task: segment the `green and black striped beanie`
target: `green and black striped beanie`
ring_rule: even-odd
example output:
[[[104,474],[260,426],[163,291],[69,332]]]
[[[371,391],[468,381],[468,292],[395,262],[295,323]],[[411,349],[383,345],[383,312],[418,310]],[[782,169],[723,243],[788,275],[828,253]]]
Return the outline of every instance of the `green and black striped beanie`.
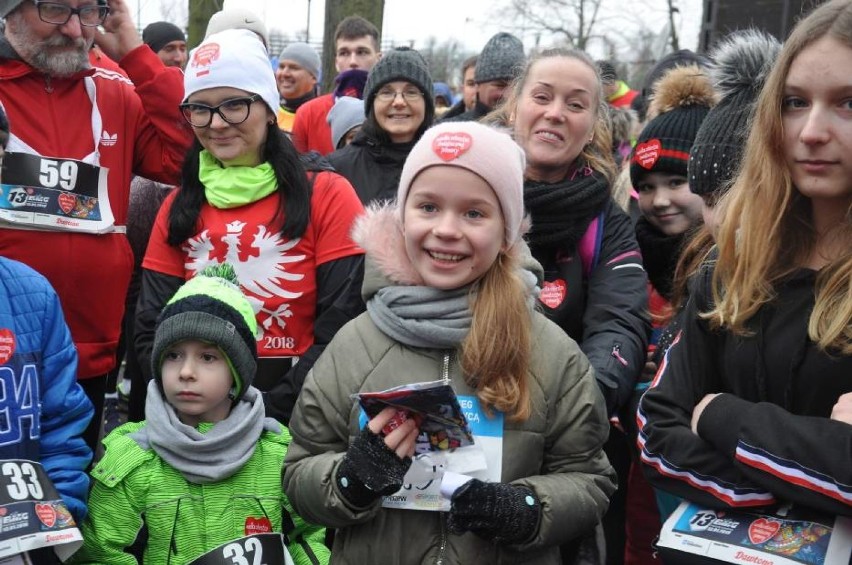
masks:
[[[716,101],[716,96],[709,78],[705,70],[692,66],[676,67],[665,74],[655,85],[653,98],[648,111],[649,120],[637,139],[630,163],[630,176],[633,187],[637,187],[645,173],[655,172],[680,175],[686,179],[690,152],[701,124]]]
[[[233,375],[236,391],[235,400],[239,399],[253,382],[257,370],[256,321],[253,309],[241,290],[233,267],[226,263],[206,268],[179,288],[163,309],[158,319],[152,354],[152,365],[154,378],[161,383],[163,358],[169,346],[184,340],[197,340],[214,344],[225,354]]]

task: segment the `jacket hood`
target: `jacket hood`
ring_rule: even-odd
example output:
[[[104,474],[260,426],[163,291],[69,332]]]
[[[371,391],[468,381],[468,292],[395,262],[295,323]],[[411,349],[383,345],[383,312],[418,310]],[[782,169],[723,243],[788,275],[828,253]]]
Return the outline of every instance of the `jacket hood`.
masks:
[[[365,271],[362,289],[362,296],[365,302],[383,287],[394,285],[421,285],[425,283],[411,263],[406,251],[403,233],[396,202],[369,204],[364,214],[357,219],[352,230],[352,238],[366,253]],[[544,279],[544,272],[542,266],[532,255],[525,241],[521,240],[510,248],[509,253],[515,256],[521,268],[534,276],[539,287]],[[522,234],[529,230],[529,223],[527,219],[522,226]]]
[[[406,252],[402,228],[395,201],[369,205],[364,214],[357,219],[353,227],[352,234],[353,241],[365,250],[366,258],[364,279],[362,287],[362,297],[366,301],[383,287],[393,285],[423,285],[423,280],[414,268]]]

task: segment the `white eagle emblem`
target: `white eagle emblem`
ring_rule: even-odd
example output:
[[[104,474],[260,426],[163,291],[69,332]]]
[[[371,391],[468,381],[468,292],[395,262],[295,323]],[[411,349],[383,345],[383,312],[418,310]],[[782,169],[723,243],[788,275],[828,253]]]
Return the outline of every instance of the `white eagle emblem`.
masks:
[[[258,225],[251,244],[252,254],[242,253],[241,240],[246,222],[235,221],[226,225],[226,234],[220,238],[225,247],[224,261],[230,263],[234,268],[241,286],[261,323],[261,334],[257,339],[263,338],[263,331],[271,329],[273,322],[283,329],[286,325],[285,318],[291,317],[292,313],[287,302],[283,302],[273,309],[266,308],[266,299],[277,297],[286,300],[294,300],[304,293],[286,290],[283,286],[288,282],[295,282],[303,279],[305,275],[288,272],[286,268],[288,264],[302,262],[306,255],[288,255],[289,251],[299,244],[300,238],[284,242],[279,234],[268,231],[264,225]],[[192,272],[193,276],[207,266],[218,262],[213,257],[216,246],[209,234],[209,230],[205,230],[191,238],[184,244],[183,249],[187,256],[185,269]],[[265,319],[259,314],[266,314]]]

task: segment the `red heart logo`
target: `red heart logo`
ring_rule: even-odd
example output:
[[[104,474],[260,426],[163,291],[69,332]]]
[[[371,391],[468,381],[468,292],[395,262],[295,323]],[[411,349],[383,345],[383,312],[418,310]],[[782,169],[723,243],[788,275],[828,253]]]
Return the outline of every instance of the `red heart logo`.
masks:
[[[46,527],[51,528],[53,527],[56,521],[56,513],[51,504],[35,504],[35,510],[38,518]]]
[[[65,193],[60,193],[58,199],[58,203],[61,210],[66,214],[70,214],[72,210],[76,207],[76,198],[73,194]]]
[[[540,301],[550,308],[553,309],[557,308],[563,301],[567,293],[567,285],[565,281],[561,279],[558,279],[554,281],[545,281],[539,296]]]
[[[661,150],[661,143],[659,139],[652,139],[637,145],[634,151],[633,163],[635,162],[644,168],[650,170],[659,159]]]
[[[245,534],[246,536],[264,533],[269,533],[273,532],[271,523],[269,519],[265,517],[258,518],[248,517],[245,522]]]
[[[472,144],[472,138],[469,134],[462,132],[445,132],[437,136],[432,143],[432,148],[437,156],[446,162],[456,159],[464,153],[469,150]]]
[[[6,364],[11,358],[15,352],[16,344],[15,336],[10,329],[2,328],[0,331],[0,365]]]
[[[748,530],[748,535],[751,542],[756,545],[762,544],[771,539],[779,532],[781,525],[779,522],[772,520],[768,520],[764,518],[760,518],[751,523]]]

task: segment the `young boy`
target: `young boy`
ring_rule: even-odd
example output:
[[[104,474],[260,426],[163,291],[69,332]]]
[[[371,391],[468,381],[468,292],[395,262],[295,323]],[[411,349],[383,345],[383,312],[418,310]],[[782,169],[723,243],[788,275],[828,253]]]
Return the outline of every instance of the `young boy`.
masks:
[[[237,285],[234,270],[227,264],[210,267],[183,285],[163,309],[157,324],[152,359],[154,379],[148,386],[145,421],[120,426],[103,441],[107,452],[94,470],[89,517],[83,526],[84,546],[74,557],[72,563],[136,564],[136,558],[124,551],[134,545],[145,547],[142,563],[170,565],[244,562],[287,563],[280,533],[295,564],[328,563],[329,551],[323,546],[324,529],[307,524],[294,513],[281,485],[283,462],[290,440],[289,430],[275,420],[266,418],[260,392],[251,385],[257,368],[256,323],[253,309]]]

